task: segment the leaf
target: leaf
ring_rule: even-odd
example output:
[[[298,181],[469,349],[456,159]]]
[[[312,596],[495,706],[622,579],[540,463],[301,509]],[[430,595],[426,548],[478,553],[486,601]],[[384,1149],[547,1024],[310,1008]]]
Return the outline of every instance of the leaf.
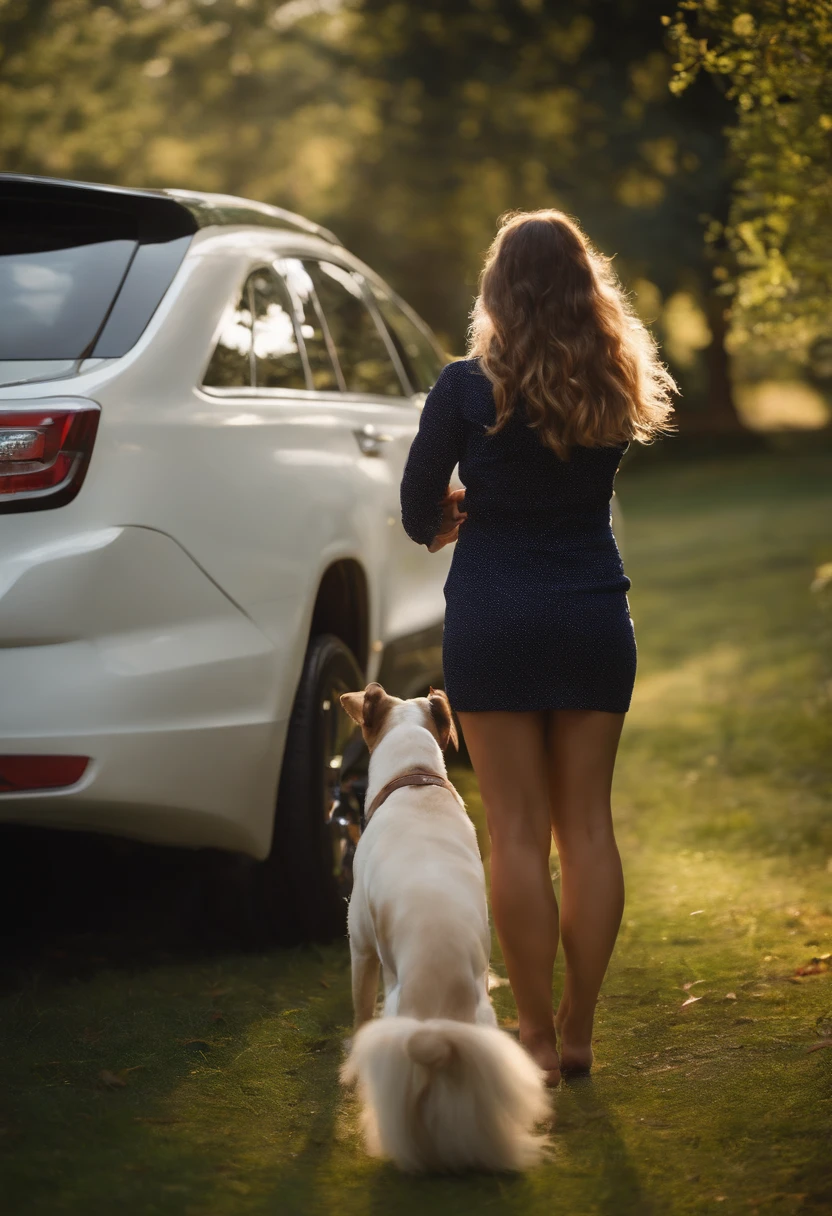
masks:
[[[825,1039],[811,1045],[806,1049],[808,1054],[822,1049],[832,1047],[832,1038],[828,1039]]]
[[[218,1010],[214,1010],[211,1015],[211,1020],[214,1022],[218,1022],[224,1020],[224,1016],[222,1012]]]
[[[127,1081],[122,1076],[105,1069],[99,1073],[99,1080],[108,1088],[123,1088],[127,1086]]]
[[[686,983],[682,986],[682,990],[687,992],[693,987],[706,981],[703,980],[698,980],[696,981],[691,981]]]
[[[730,993],[726,993],[724,999],[727,1000],[736,1001],[737,999],[736,993],[732,992],[728,992]]]
[[[796,968],[791,978],[818,975],[827,973],[832,971],[832,966],[830,966],[830,956],[829,953],[811,958],[807,964]]]
[[[690,996],[682,1003],[681,1008],[684,1008],[693,1004],[701,1000],[703,998],[701,997]]]
[[[704,914],[705,909],[700,909],[694,911],[689,914],[691,917],[696,916],[703,914]]]

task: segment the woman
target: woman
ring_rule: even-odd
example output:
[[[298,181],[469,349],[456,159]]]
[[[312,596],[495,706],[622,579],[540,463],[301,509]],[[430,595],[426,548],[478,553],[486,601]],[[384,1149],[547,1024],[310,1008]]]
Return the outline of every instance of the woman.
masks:
[[[627,445],[667,430],[674,382],[659,361],[653,341],[629,308],[609,266],[570,219],[554,209],[506,216],[486,259],[473,318],[469,358],[446,366],[427,399],[401,484],[403,524],[412,539],[433,551],[458,540],[445,588],[446,610],[443,656],[446,691],[460,721],[484,803],[491,842],[491,895],[495,924],[518,1009],[520,1039],[554,1086],[563,1073],[590,1070],[594,1008],[620,925],[624,899],[622,868],[612,825],[610,792],[617,747],[636,676],[636,646],[626,593],[629,586],[611,528],[610,505],[615,474]],[[552,1004],[553,969],[560,934],[565,954],[565,986],[556,1016]],[[559,913],[548,866],[553,833],[560,860],[562,908]],[[449,479],[457,462],[465,490],[450,491]]]

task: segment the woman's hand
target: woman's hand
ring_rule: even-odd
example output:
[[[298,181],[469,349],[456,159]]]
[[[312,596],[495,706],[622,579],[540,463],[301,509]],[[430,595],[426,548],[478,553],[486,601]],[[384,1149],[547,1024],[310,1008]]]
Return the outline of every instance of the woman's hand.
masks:
[[[464,489],[451,490],[449,486],[442,503],[442,518],[439,532],[428,548],[429,552],[433,553],[438,551],[446,545],[457,541],[460,526],[466,521],[467,513],[461,508],[464,503],[465,493]]]

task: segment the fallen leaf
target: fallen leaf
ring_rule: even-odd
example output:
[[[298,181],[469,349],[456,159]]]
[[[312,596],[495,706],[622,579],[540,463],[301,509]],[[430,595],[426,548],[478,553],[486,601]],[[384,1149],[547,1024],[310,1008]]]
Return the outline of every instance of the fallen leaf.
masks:
[[[832,562],[828,562],[820,564],[815,570],[814,578],[810,585],[810,591],[814,593],[818,593],[825,589],[828,584],[832,582]]]
[[[682,1003],[681,1008],[684,1008],[688,1006],[701,1000],[703,998],[701,997],[690,996]]]
[[[325,979],[321,978],[319,981],[320,985],[326,989],[330,989],[330,985]]]
[[[687,992],[693,987],[706,981],[703,980],[698,980],[696,981],[691,981],[686,983],[682,986],[682,990]]]
[[[216,1022],[224,1020],[224,1016],[222,1012],[218,1010],[211,1013],[211,1021]]]
[[[691,917],[696,916],[703,914],[705,910],[704,909],[701,909],[694,911],[689,914]]]
[[[121,1076],[105,1069],[99,1073],[99,1079],[107,1088],[123,1088],[127,1086],[126,1080]]]
[[[228,988],[216,987],[211,989],[209,993],[212,999],[215,999],[227,995],[230,991]]]
[[[832,968],[830,965],[830,954],[812,957],[808,963],[795,969],[793,976],[799,977],[823,974],[829,972]]]
[[[811,1053],[822,1049],[832,1047],[832,1039],[825,1039],[811,1045],[807,1049],[807,1053]]]
[[[736,1001],[737,997],[734,992],[726,993],[724,999],[729,1000]]]

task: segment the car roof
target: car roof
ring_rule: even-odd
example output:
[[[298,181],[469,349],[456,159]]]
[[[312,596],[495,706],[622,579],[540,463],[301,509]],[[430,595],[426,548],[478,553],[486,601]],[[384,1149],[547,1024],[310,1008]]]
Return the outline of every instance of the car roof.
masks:
[[[0,200],[33,195],[45,200],[51,196],[57,200],[106,203],[124,211],[132,211],[162,237],[168,228],[172,237],[193,233],[203,228],[217,226],[249,226],[298,232],[316,236],[334,245],[340,244],[336,236],[327,229],[291,211],[269,204],[229,195],[172,188],[159,190],[123,187],[30,175],[0,173]]]

